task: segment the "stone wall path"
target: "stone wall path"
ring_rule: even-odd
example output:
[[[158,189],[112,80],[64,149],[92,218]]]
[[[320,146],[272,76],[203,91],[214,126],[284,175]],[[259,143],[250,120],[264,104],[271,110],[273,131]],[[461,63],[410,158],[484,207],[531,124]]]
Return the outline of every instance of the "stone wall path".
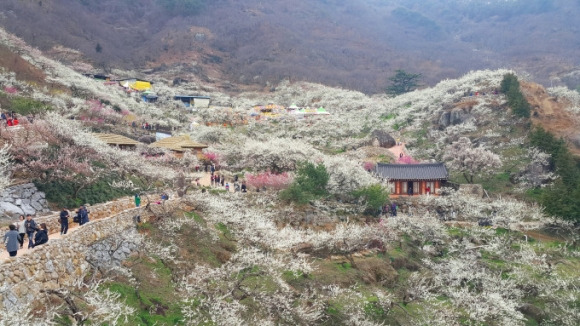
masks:
[[[69,223],[69,228],[66,235],[60,235],[60,229],[55,231],[59,231],[57,232],[49,234],[49,242],[60,239],[63,237],[69,237],[74,236],[75,231],[80,229],[82,227],[77,223]],[[28,249],[28,238],[29,237],[25,236],[23,248],[19,249],[16,257],[22,256],[35,251],[35,248]],[[7,260],[12,259],[4,248],[0,253],[0,264]],[[83,227],[90,227],[92,221],[82,226]],[[105,220],[110,218],[110,216],[104,218],[98,219],[94,220]],[[135,208],[129,208],[122,212],[130,211]],[[52,229],[48,232],[53,231]]]
[[[25,255],[29,253],[34,251],[34,248],[28,249],[28,237],[25,235],[24,243],[23,248],[19,249],[16,257]],[[73,232],[81,227],[76,223],[70,224],[69,222],[69,228],[65,236],[69,236]],[[6,260],[11,258],[8,253],[5,249],[0,252],[0,263]],[[49,242],[62,238],[60,232],[56,232],[58,233],[53,233],[49,234]],[[87,228],[90,224],[90,221],[87,225]]]

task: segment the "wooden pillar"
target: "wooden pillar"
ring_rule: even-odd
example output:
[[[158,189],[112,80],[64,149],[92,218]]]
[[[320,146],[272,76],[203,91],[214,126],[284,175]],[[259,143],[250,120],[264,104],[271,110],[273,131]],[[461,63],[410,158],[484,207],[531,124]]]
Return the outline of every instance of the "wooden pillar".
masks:
[[[426,181],[421,181],[421,191],[420,193],[421,195],[426,194]]]
[[[436,180],[434,184],[434,188],[436,188],[432,190],[432,193],[434,194],[437,192],[434,190],[439,189],[440,189],[441,185],[440,187],[440,181],[438,180]]]
[[[395,181],[394,184],[395,185],[394,190],[394,194],[397,195],[400,193],[400,181]]]

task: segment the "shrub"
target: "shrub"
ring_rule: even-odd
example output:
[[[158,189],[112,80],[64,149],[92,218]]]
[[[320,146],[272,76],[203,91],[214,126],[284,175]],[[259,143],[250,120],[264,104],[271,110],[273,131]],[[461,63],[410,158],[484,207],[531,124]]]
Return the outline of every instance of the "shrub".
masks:
[[[294,181],[292,185],[281,193],[281,199],[298,203],[299,204],[306,204],[309,200],[318,199],[327,195],[328,195],[327,187],[330,176],[323,164],[314,165],[313,163],[308,162],[301,164],[298,170]]]
[[[379,184],[377,184],[364,187],[359,189],[353,192],[353,196],[363,200],[365,205],[365,213],[370,214],[375,214],[380,211],[380,208],[384,206],[389,200],[389,196],[388,191]]]
[[[134,189],[114,187],[114,181],[122,181],[118,175],[109,175],[98,180],[88,185],[80,185],[72,181],[62,181],[55,180],[46,182],[35,180],[34,182],[38,189],[45,192],[47,201],[56,204],[60,207],[77,207],[82,204],[88,203],[93,204],[102,203],[122,197],[134,194],[138,190]],[[142,182],[138,179],[131,179],[132,183],[138,188],[142,188]]]
[[[536,191],[535,196],[545,208],[547,213],[567,219],[576,221],[580,221],[580,167],[578,162],[568,149],[564,140],[556,138],[555,136],[540,127],[531,132],[530,139],[532,145],[551,155],[550,168],[557,173],[560,177],[551,187],[539,190],[539,197]]]
[[[522,117],[528,118],[530,115],[530,106],[520,89],[520,84],[517,78],[514,74],[510,73],[505,75],[501,83],[501,90],[506,96],[508,100],[508,105],[512,108],[512,112],[516,115]]]
[[[36,114],[40,113],[48,109],[48,107],[45,103],[28,98],[18,96],[11,99],[11,109],[17,113],[21,115]]]

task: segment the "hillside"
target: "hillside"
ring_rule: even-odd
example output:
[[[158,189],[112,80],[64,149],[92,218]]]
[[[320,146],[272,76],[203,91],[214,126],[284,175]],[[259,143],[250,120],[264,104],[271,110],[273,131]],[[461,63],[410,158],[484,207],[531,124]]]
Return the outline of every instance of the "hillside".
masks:
[[[285,80],[267,91],[247,89],[227,80],[196,77],[184,82],[174,82],[184,70],[112,70],[117,77],[144,76],[154,81],[152,89],[159,97],[156,103],[144,103],[141,92],[129,91],[119,84],[87,77],[74,70],[78,66],[53,60],[15,36],[0,30],[0,103],[4,112],[16,111],[20,125],[0,128],[1,143],[7,146],[0,149],[0,188],[8,187],[18,179],[34,182],[55,209],[91,204],[91,222],[60,238],[1,262],[0,283],[0,323],[30,325],[248,325],[576,325],[580,312],[578,205],[580,173],[570,144],[532,127],[538,123],[558,136],[577,127],[567,123],[577,112],[576,92],[561,88],[546,88],[521,80],[517,89],[531,104],[531,118],[516,115],[509,103],[511,92],[501,93],[502,82],[514,71],[505,69],[473,71],[456,79],[445,79],[433,86],[394,97],[376,95],[304,81]],[[398,148],[410,162],[447,162],[450,184],[428,195],[389,197],[390,185],[371,171],[377,163],[395,162],[388,140],[382,143],[374,138],[387,134],[403,143]],[[187,152],[181,157],[170,150],[146,146],[158,131],[139,127],[143,122],[208,145],[198,156]],[[102,132],[119,134],[140,142],[134,149],[109,146],[94,134]],[[172,96],[193,93],[211,96],[211,107],[187,108]],[[465,153],[474,154],[477,170],[467,173],[455,160]],[[301,117],[284,109],[293,105],[328,113]],[[207,185],[210,164],[229,186]],[[554,213],[543,199],[550,198],[563,210]],[[397,204],[397,216],[383,210],[384,205]],[[134,194],[141,193],[141,207],[132,207]],[[48,223],[57,234],[55,215],[47,215]],[[243,182],[248,191],[234,191],[235,185]],[[14,216],[4,213],[3,224],[14,221]],[[80,53],[60,48],[72,59]],[[467,183],[466,172],[482,189]],[[237,91],[225,92],[223,85],[231,85]],[[169,200],[160,199],[161,193],[169,193]]]
[[[59,60],[71,60],[57,49],[62,46],[78,51],[97,68],[107,70],[114,68],[128,69],[149,67],[156,70],[178,68],[183,76],[202,76],[207,82],[230,81],[219,85],[235,89],[232,84],[271,86],[283,80],[316,82],[371,93],[381,93],[388,83],[388,78],[397,68],[424,74],[423,85],[433,85],[439,80],[458,77],[471,70],[513,67],[518,71],[530,73],[536,81],[546,85],[556,82],[575,88],[580,84],[575,76],[577,64],[576,35],[580,27],[576,22],[580,7],[577,2],[548,0],[482,1],[370,1],[350,3],[316,0],[275,2],[251,1],[182,1],[186,3],[205,3],[195,10],[176,13],[166,7],[175,1],[149,0],[134,3],[111,0],[97,1],[60,0],[40,1],[5,0],[0,11],[0,25]]]

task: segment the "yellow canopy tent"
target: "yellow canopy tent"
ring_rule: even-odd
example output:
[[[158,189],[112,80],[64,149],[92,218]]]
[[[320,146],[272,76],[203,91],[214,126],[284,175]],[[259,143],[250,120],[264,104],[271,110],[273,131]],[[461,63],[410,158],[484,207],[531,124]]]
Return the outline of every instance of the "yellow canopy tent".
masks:
[[[138,91],[143,91],[148,90],[151,88],[151,84],[150,82],[142,81],[137,81],[129,86],[131,87],[131,88]]]

